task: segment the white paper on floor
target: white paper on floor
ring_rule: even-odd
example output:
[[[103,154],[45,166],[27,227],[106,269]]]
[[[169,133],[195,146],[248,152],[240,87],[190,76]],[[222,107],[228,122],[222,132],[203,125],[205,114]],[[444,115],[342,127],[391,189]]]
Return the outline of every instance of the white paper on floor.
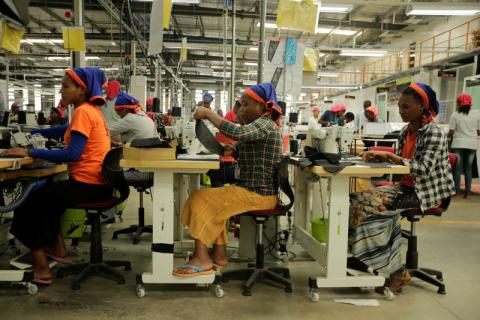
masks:
[[[335,302],[339,303],[350,304],[360,306],[379,306],[379,302],[378,299],[334,299]]]

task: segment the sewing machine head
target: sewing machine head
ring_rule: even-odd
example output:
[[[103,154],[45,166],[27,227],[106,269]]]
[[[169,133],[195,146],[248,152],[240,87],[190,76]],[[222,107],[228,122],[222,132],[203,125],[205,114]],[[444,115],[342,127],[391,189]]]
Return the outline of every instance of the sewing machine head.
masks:
[[[307,141],[310,141],[310,146],[316,148],[318,151],[332,153],[348,153],[351,143],[353,139],[353,129],[336,126],[326,127],[317,126],[317,127],[308,131],[307,136]]]

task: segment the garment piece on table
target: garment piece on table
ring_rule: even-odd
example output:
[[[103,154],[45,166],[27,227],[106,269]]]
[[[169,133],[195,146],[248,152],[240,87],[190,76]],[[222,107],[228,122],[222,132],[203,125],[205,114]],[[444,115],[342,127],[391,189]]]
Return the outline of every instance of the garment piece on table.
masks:
[[[195,132],[196,136],[202,145],[209,150],[212,154],[223,155],[225,151],[222,145],[220,144],[204,122],[201,120],[197,120],[195,126]]]
[[[231,217],[239,214],[254,210],[274,209],[278,202],[278,195],[263,196],[239,186],[229,186],[221,188],[213,188],[197,190],[192,193],[185,203],[182,211],[182,215],[181,219],[182,223],[188,225],[189,234],[195,239],[197,239],[206,245],[223,245],[227,243],[228,239],[226,229],[226,220]]]
[[[318,151],[314,148],[307,146],[306,146],[304,150],[307,158],[312,161],[321,160],[326,160],[331,164],[339,164],[341,159],[341,155],[339,154],[324,152],[320,152]]]
[[[111,136],[121,136],[121,141],[124,143],[128,143],[135,139],[142,139],[159,137],[154,122],[142,111],[136,113],[129,113],[124,117],[118,120],[113,122],[108,125]]]
[[[400,185],[394,185],[370,189],[362,192],[358,192],[350,194],[349,237],[349,246],[352,255],[364,263],[383,276],[388,277],[392,274],[403,268],[403,262],[401,256],[401,237],[400,214],[398,209],[414,208],[418,208],[419,204],[418,198],[413,190],[401,189]],[[392,210],[387,208],[396,208]]]
[[[417,136],[415,152],[412,159],[403,159],[403,164],[409,168],[414,181],[416,193],[420,201],[422,211],[437,207],[445,199],[455,194],[453,177],[448,156],[447,139],[445,134],[441,128],[433,122],[429,122],[417,130]],[[397,155],[401,156],[401,151],[406,140],[406,133],[408,125],[401,130],[398,144]]]
[[[66,180],[49,183],[32,192],[24,203],[14,211],[12,226],[10,232],[20,241],[26,246],[31,249],[43,248],[52,245],[56,243],[60,227],[60,217],[66,209],[71,207],[78,203],[101,201],[109,198],[112,194],[112,187],[108,185],[96,185],[88,184],[72,180]]]
[[[110,148],[110,135],[104,118],[98,107],[89,103],[84,103],[76,108],[72,116],[72,120],[64,136],[65,143],[68,145],[71,140],[71,132],[75,131],[83,135],[88,139],[79,161],[69,163],[69,173],[70,177],[77,181],[86,183],[97,184],[106,184],[102,174],[102,167],[104,159]]]
[[[452,149],[467,149],[478,150],[478,145],[477,130],[480,130],[480,113],[474,110],[470,110],[468,114],[458,112],[454,112],[450,118],[449,127],[450,130],[454,130],[454,133],[451,146]]]
[[[227,121],[223,121],[219,129],[221,134],[238,142],[237,146],[239,178],[236,183],[240,186],[263,195],[278,195],[277,166],[281,159],[282,147],[282,141],[281,132],[273,120],[268,116],[262,116],[251,123],[243,126],[237,125]]]

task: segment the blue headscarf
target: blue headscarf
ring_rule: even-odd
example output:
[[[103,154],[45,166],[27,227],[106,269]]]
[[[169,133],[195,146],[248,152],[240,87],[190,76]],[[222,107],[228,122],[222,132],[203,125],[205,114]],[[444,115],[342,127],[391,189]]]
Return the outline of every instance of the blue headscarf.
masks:
[[[214,97],[210,94],[207,92],[208,93],[204,93],[202,99],[205,100],[212,102],[214,99]]]
[[[116,110],[124,108],[127,109],[131,109],[135,110],[136,113],[140,111],[141,110],[141,106],[139,100],[123,92],[121,92],[117,94],[117,95],[115,103],[115,106],[114,106]]]
[[[72,79],[86,91],[87,100],[97,105],[104,105],[106,102],[103,96],[103,89],[107,84],[107,80],[102,70],[98,68],[89,67],[87,68],[79,68],[67,69],[66,71]]]
[[[265,105],[266,110],[265,115],[270,115],[273,121],[280,127],[280,120],[282,113],[277,101],[275,87],[270,83],[261,83],[245,89],[245,92],[247,95],[256,101],[261,103]]]
[[[422,98],[425,105],[422,122],[426,123],[432,121],[434,117],[436,117],[439,111],[439,103],[437,100],[435,91],[429,86],[423,83],[412,83],[409,87],[416,91]]]

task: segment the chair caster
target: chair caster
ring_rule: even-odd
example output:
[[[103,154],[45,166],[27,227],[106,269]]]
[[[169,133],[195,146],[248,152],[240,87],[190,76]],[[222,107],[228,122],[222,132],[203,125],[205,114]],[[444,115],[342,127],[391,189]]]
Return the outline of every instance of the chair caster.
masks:
[[[251,290],[248,288],[244,288],[243,293],[244,296],[251,296]]]
[[[225,293],[223,289],[220,285],[215,285],[215,289],[214,289],[216,297],[219,298],[220,298],[224,297]]]
[[[145,297],[146,293],[145,288],[143,285],[139,284],[138,284],[136,288],[137,297],[141,298]]]
[[[437,292],[439,294],[446,295],[446,291],[444,286],[443,288],[439,288]]]
[[[27,293],[30,295],[33,295],[37,293],[38,292],[38,288],[36,284],[32,283],[27,283],[26,285],[27,289]]]
[[[318,302],[319,300],[319,294],[317,290],[315,289],[310,289],[309,296],[309,297],[312,303],[313,302]]]

